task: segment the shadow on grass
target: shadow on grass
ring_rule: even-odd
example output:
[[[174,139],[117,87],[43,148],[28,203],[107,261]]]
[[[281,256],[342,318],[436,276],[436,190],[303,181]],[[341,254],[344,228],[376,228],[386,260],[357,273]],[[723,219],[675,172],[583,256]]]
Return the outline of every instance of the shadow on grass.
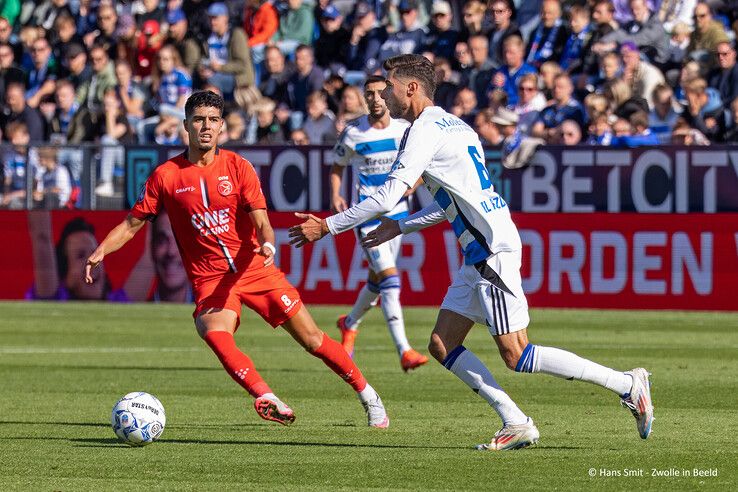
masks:
[[[66,365],[49,364],[47,365],[8,365],[0,364],[0,367],[8,367],[15,368],[22,367],[24,370],[29,369],[51,369],[56,371],[61,369],[72,370],[90,370],[99,371],[103,370],[114,371],[124,370],[137,371],[170,371],[174,372],[181,371],[217,371],[222,372],[223,368],[219,366],[198,367],[196,366],[120,366]],[[264,368],[259,370],[264,372],[285,373],[324,373],[326,369],[320,368],[313,369],[273,368]]]

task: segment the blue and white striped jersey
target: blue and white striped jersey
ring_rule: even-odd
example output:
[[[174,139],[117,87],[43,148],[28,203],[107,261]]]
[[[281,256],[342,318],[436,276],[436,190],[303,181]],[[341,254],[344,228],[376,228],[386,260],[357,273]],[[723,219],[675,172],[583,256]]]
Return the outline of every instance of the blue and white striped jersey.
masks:
[[[354,178],[351,202],[355,204],[363,200],[374,193],[386,180],[397,155],[400,143],[409,124],[405,120],[391,119],[389,125],[383,129],[378,129],[371,126],[368,120],[368,116],[364,115],[349,122],[340,136],[334,148],[334,152],[336,157],[335,164],[343,166],[352,165]],[[409,207],[407,198],[403,198],[386,216],[395,219],[403,218],[408,215]],[[379,224],[378,219],[363,223],[361,227]]]
[[[522,248],[518,231],[512,220],[507,204],[495,191],[485,163],[484,152],[478,136],[466,123],[439,107],[432,106],[423,110],[401,143],[397,159],[389,176],[390,179],[398,179],[408,186],[413,186],[421,176],[436,201],[444,211],[461,245],[466,264],[473,265],[500,251],[514,251]]]

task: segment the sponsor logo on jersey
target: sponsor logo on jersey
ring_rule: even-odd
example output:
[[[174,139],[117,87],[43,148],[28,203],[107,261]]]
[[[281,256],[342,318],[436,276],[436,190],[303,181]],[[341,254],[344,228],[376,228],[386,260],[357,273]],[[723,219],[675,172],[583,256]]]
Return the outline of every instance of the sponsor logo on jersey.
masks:
[[[175,190],[176,195],[177,194],[185,192],[193,192],[195,191],[195,187],[193,186],[186,186],[188,187],[179,188]]]
[[[220,210],[207,211],[201,214],[199,213],[192,214],[191,218],[191,222],[194,228],[197,229],[201,236],[217,235],[228,232],[230,227],[230,219],[229,212],[230,208],[218,209]]]
[[[218,191],[221,195],[225,196],[229,195],[232,191],[233,187],[230,181],[226,180],[218,182],[218,188],[217,186]]]
[[[218,181],[224,181],[229,179],[229,176],[225,175],[227,176],[220,176],[218,177]]]

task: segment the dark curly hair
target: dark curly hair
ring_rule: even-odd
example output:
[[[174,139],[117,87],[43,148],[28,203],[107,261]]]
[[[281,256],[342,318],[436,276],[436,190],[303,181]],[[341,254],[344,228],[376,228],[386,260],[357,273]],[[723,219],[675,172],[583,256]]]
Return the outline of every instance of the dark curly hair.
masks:
[[[398,78],[408,78],[415,79],[420,85],[428,98],[433,99],[436,88],[435,71],[433,63],[428,59],[422,55],[408,54],[393,57],[388,59],[383,63],[383,67],[387,73],[394,72],[394,76]]]
[[[218,109],[222,117],[224,109],[224,100],[220,95],[208,90],[204,90],[202,91],[197,91],[190,95],[185,104],[185,117],[189,120],[195,110],[200,107],[213,107]]]

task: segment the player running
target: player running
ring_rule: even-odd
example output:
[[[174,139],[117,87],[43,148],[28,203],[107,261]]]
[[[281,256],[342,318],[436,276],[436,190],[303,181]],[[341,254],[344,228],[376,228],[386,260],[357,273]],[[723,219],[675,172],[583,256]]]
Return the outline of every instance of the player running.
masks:
[[[386,84],[384,77],[369,76],[365,84],[364,97],[370,112],[350,122],[340,136],[334,148],[336,159],[331,171],[330,183],[333,209],[338,213],[349,208],[341,193],[344,170],[350,163],[353,167],[354,184],[351,204],[356,204],[375,192],[386,179],[397,154],[401,138],[408,126],[406,121],[391,118],[381,94]],[[363,249],[369,264],[368,282],[359,293],[350,314],[339,317],[337,325],[341,333],[343,347],[353,357],[355,339],[363,316],[381,298],[382,311],[399,356],[402,369],[406,372],[427,363],[428,358],[411,348],[407,339],[400,300],[400,280],[396,264],[401,244],[401,235],[376,247]],[[393,219],[399,219],[408,216],[409,207],[407,193],[386,216]],[[380,224],[379,220],[371,220],[358,226],[355,231],[360,241]]]
[[[435,81],[432,63],[420,55],[402,55],[386,60],[387,86],[382,95],[392,116],[406,119],[412,126],[403,138],[397,160],[387,180],[372,196],[345,211],[322,220],[312,215],[297,214],[308,221],[290,229],[291,242],[299,247],[331,233],[335,235],[388,212],[421,175],[436,202],[415,214],[399,221],[381,217],[382,224],[365,239],[364,246],[373,247],[404,233],[410,233],[448,219],[461,245],[464,261],[447,292],[430,339],[429,350],[436,359],[489,403],[501,417],[503,425],[490,442],[476,447],[482,450],[505,450],[525,447],[538,442],[539,433],[531,418],[521,411],[478,358],[462,344],[474,322],[487,325],[507,366],[516,372],[544,373],[567,379],[578,379],[599,385],[616,393],[635,417],[639,434],[645,440],[650,434],[653,415],[648,372],[641,367],[625,372],[615,371],[560,349],[530,344],[527,337],[528,307],[521,283],[521,240],[506,203],[493,189],[478,136],[467,124],[433,104]]]
[[[287,425],[295,420],[294,411],[276,396],[257,371],[251,359],[237,348],[233,336],[240,323],[241,303],[251,308],[273,327],[281,326],[307,351],[320,359],[355,390],[367,413],[369,427],[388,428],[389,420],[381,400],[340,344],[319,329],[303,304],[297,291],[274,264],[274,233],[266,213],[266,203],[256,172],[250,163],[235,153],[220,149],[215,145],[223,124],[224,99],[210,91],[199,91],[190,96],[186,103],[184,124],[189,136],[188,150],[154,169],[127,218],[112,230],[86,262],[86,283],[94,282],[93,271],[103,260],[104,256],[121,248],[141,229],[147,220],[153,220],[163,209],[167,211],[182,258],[193,287],[196,306],[193,315],[198,333],[215,353],[229,375],[255,398],[254,407],[261,418]]]

